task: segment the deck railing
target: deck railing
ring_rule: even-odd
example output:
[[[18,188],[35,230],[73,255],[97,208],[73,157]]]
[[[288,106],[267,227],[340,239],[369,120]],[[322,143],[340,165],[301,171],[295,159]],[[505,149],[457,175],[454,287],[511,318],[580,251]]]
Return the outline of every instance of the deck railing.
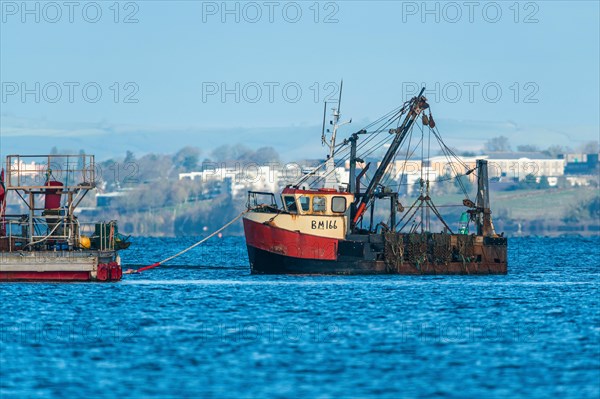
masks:
[[[102,222],[79,222],[77,218],[71,219],[57,215],[36,217],[31,222],[27,215],[6,215],[4,220],[0,221],[1,230],[0,239],[0,250],[5,252],[39,250],[50,250],[75,251],[89,249],[104,251],[114,251],[117,235],[116,221]],[[84,237],[89,239],[89,248],[86,248],[87,241]]]
[[[5,180],[6,188],[10,190],[16,190],[21,189],[34,190],[47,189],[46,181],[49,179],[63,182],[63,190],[76,189],[91,189],[95,187],[96,179],[96,170],[95,159],[93,155],[82,155],[10,155],[6,157],[6,173]]]

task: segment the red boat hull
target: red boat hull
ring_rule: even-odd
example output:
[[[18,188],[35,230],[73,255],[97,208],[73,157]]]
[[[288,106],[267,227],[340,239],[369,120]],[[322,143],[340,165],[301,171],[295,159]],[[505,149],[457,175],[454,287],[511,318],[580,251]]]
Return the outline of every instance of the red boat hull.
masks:
[[[329,261],[337,261],[338,247],[339,240],[333,238],[321,237],[288,230],[244,219],[244,226],[247,245],[258,249],[288,257],[298,259]]]
[[[75,281],[88,281],[92,280],[91,276],[89,272],[62,272],[50,271],[48,272],[0,272],[0,281]]]
[[[11,266],[13,270],[2,270],[2,268],[7,269],[6,265],[0,265],[0,282],[21,281],[28,281],[33,282],[37,281],[74,282],[90,281],[107,282],[111,282],[120,281],[122,277],[122,267],[116,262],[111,262],[97,264],[93,269],[80,266],[83,270],[50,270],[41,271],[30,265]]]

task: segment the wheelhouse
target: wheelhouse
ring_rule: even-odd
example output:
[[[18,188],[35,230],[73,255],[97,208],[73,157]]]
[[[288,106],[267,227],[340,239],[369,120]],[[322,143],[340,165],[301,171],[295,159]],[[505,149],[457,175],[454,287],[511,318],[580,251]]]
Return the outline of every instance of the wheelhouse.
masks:
[[[354,198],[352,194],[344,192],[340,192],[334,189],[304,190],[291,188],[287,188],[282,191],[281,197],[284,210],[292,214],[309,215],[334,216],[340,216],[345,214],[349,208]]]

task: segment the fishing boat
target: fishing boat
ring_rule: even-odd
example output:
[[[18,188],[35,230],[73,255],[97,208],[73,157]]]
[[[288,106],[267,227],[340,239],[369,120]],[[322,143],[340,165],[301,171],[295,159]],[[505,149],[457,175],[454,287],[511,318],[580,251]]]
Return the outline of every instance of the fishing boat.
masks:
[[[466,165],[443,141],[422,88],[421,93],[340,142],[336,142],[338,128],[352,121],[340,123],[341,87],[340,96],[330,122],[331,130],[325,128],[326,102],[321,135],[323,144],[330,148],[326,161],[283,189],[278,197],[273,193],[248,191],[248,208],[243,221],[251,272],[255,274],[507,274],[507,238],[495,232],[491,215],[488,180],[487,161],[480,158],[473,166]],[[444,218],[434,202],[429,174],[424,172],[431,140],[437,142],[448,161],[446,168],[463,187],[461,177],[476,179],[477,191],[475,201],[470,200],[468,190],[464,190],[464,198],[459,205],[464,211],[454,229]],[[399,190],[390,184],[393,167],[402,147],[405,166],[412,153],[422,154],[417,197],[410,206],[403,206]],[[337,177],[336,168],[349,160],[349,178],[343,182]],[[385,153],[375,164],[373,174],[368,173],[373,163],[366,162],[367,156],[386,148]],[[382,203],[387,207],[384,216],[380,216]],[[434,226],[441,227],[438,231],[433,231]]]
[[[97,281],[101,282],[118,281],[122,278],[121,262],[118,251],[129,247],[128,237],[119,234],[116,221],[86,223],[79,220],[75,211],[88,192],[96,187],[96,167],[93,155],[45,155],[37,156],[11,155],[6,158],[6,168],[0,173],[0,281]],[[26,209],[26,214],[6,214],[9,196],[24,205],[15,209]]]

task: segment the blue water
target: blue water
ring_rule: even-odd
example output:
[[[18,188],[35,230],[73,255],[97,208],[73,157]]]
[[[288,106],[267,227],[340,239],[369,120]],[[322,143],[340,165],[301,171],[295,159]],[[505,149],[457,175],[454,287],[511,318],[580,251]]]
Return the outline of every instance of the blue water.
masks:
[[[599,301],[600,239],[519,238],[509,240],[509,276],[383,276],[351,277],[288,276],[250,276],[242,238],[215,240],[175,261],[177,265],[128,276],[117,284],[4,284],[0,287],[2,308],[0,339],[0,397],[5,398],[51,397],[55,398],[286,397],[459,397],[598,398],[600,394],[600,326]],[[133,248],[122,253],[124,264],[145,265],[160,260],[193,243],[194,239],[136,239]]]

